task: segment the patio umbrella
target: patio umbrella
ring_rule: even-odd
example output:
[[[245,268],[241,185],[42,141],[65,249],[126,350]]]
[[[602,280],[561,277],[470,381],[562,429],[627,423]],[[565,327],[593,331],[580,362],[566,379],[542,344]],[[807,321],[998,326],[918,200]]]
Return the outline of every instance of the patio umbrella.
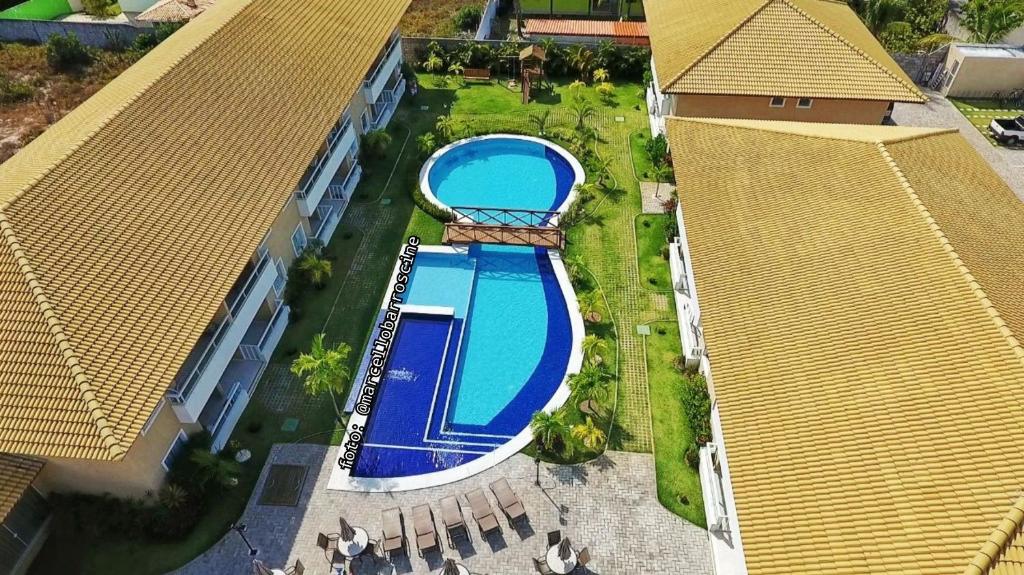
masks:
[[[339,534],[341,539],[345,541],[352,541],[355,535],[354,530],[350,524],[342,517],[340,520],[340,529]]]
[[[441,575],[459,575],[459,571],[456,563],[453,559],[449,558],[444,561],[443,566],[441,571]]]
[[[258,560],[253,560],[253,567],[255,575],[270,575],[272,574],[271,570],[264,565],[262,561]]]
[[[563,560],[567,560],[571,554],[571,544],[568,538],[563,538],[558,547],[558,557]]]

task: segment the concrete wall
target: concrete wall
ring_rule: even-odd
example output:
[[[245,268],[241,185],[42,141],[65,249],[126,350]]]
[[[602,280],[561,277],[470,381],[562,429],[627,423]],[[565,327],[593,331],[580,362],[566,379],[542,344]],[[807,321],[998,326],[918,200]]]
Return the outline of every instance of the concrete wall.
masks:
[[[62,35],[72,32],[86,45],[97,47],[109,47],[111,36],[120,35],[126,42],[131,42],[137,35],[153,31],[148,27],[139,27],[128,24],[101,22],[78,22],[23,20],[0,20],[0,42],[30,42],[43,43],[47,41],[50,36],[55,34]]]
[[[944,94],[953,97],[968,97],[982,98],[991,97],[997,93],[1005,95],[1013,91],[1024,89],[1024,57],[1011,57],[1007,50],[1007,57],[992,57],[971,55],[959,45],[955,45],[950,48],[945,65],[946,76],[941,88]],[[999,47],[994,46],[985,48],[986,51],[999,52]],[[956,76],[950,75],[955,66]]]
[[[771,98],[758,96],[731,96],[674,94],[674,115],[688,117],[731,118],[862,124],[881,124],[889,103],[884,101],[813,99],[811,109],[797,109],[797,98],[787,98],[783,107],[777,108],[769,106]]]
[[[912,53],[908,54],[896,53],[890,54],[894,60],[915,83],[922,86],[927,85],[937,69],[941,67],[946,60],[949,49],[948,45],[928,53]]]
[[[165,402],[148,431],[134,442],[124,460],[116,462],[75,459],[48,459],[36,482],[36,486],[45,494],[54,491],[96,493],[109,493],[120,496],[142,497],[148,491],[155,491],[161,487],[166,473],[161,463],[172,443],[182,429],[188,434],[201,430],[199,424],[181,425],[172,408]]]

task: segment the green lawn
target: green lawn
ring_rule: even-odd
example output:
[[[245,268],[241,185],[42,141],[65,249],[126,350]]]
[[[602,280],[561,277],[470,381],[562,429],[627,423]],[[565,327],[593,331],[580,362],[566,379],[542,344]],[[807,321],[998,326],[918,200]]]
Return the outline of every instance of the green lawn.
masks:
[[[1024,114],[1024,109],[1008,108],[1006,104],[995,100],[978,99],[965,100],[950,98],[950,102],[963,114],[968,121],[984,135],[993,146],[1001,146],[990,134],[988,128],[994,118],[1012,118]]]
[[[645,338],[649,383],[652,403],[659,408],[653,411],[653,424],[655,440],[655,454],[659,500],[668,509],[697,525],[705,527],[705,519],[700,482],[698,472],[686,463],[683,457],[684,450],[694,442],[693,432],[683,413],[681,394],[682,375],[675,369],[674,362],[681,352],[680,336],[676,322],[663,321],[652,325],[652,335]]]
[[[674,326],[674,315],[655,299],[667,297],[640,284],[653,276],[659,288],[668,289],[667,263],[660,256],[665,216],[640,216],[639,186],[633,175],[630,134],[641,131],[647,122],[637,83],[617,85],[613,104],[603,105],[591,86],[581,92],[599,108],[591,122],[599,134],[597,153],[612,160],[613,189],[591,201],[586,208],[591,217],[568,232],[567,258],[581,258],[588,272],[580,289],[597,290],[608,300],[600,323],[586,328],[606,340],[609,350],[604,366],[620,376],[600,426],[611,427],[611,448],[644,452],[656,451],[660,494],[667,508],[701,525],[699,488],[692,470],[678,467],[679,451],[688,444],[688,428],[673,392],[671,357],[679,353],[679,341],[673,330],[649,337],[647,351],[634,326],[654,320],[663,320],[658,325]],[[422,160],[416,146],[416,137],[432,130],[438,115],[448,110],[464,129],[475,133],[495,131],[537,132],[528,115],[551,109],[550,130],[567,130],[572,124],[567,81],[559,81],[553,89],[539,92],[537,101],[523,107],[519,95],[496,83],[437,88],[433,77],[421,76],[419,95],[405,98],[389,129],[393,139],[384,160],[364,160],[364,177],[326,253],[333,263],[333,274],[325,288],[307,293],[302,314],[291,323],[276,352],[272,367],[287,382],[287,366],[298,351],[306,349],[314,334],[324,331],[328,341],[351,344],[350,367],[356,368],[401,244],[408,235],[416,234],[426,243],[439,243],[444,226],[414,206],[412,198]],[[270,389],[265,378],[232,436],[254,453],[239,486],[207,513],[197,529],[182,542],[162,543],[115,540],[91,541],[73,533],[58,533],[48,544],[32,573],[63,572],[143,575],[175,569],[214,544],[243,510],[271,445],[284,442],[337,442],[334,414],[329,398],[316,398],[281,414],[269,410],[260,397]],[[280,426],[289,416],[300,419],[298,429],[286,433]],[[692,502],[688,507],[674,502],[672,493],[686,494]],[[298,399],[304,397],[297,379],[287,391]],[[588,459],[594,453],[578,452],[571,460]],[[572,408],[569,424],[583,418]],[[248,430],[255,421],[263,424],[256,434]]]
[[[669,214],[645,214],[636,218],[635,223],[637,242],[637,255],[641,282],[646,289],[665,291],[671,289],[671,281],[668,263],[662,255],[662,248],[668,245],[665,233],[666,227],[672,225],[675,216]]]
[[[651,138],[649,131],[639,131],[630,134],[630,146],[634,169],[638,178],[644,181],[654,181],[653,169],[653,165],[645,149],[645,145]]]

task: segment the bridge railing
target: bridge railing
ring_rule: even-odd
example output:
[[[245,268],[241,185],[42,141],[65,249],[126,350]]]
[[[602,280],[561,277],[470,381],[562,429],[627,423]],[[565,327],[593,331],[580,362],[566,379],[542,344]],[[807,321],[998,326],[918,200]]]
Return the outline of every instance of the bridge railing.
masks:
[[[450,207],[455,222],[488,225],[540,228],[553,227],[557,226],[559,213],[554,211],[542,210],[510,209],[457,206]]]

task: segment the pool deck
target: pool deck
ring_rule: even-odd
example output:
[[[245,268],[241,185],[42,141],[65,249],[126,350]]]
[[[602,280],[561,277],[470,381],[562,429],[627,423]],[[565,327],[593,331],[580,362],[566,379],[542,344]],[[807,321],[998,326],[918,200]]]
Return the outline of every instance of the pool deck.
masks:
[[[328,566],[321,550],[315,545],[317,533],[338,532],[339,517],[366,529],[372,538],[380,538],[381,510],[399,506],[404,513],[407,538],[412,536],[411,507],[427,503],[434,511],[439,535],[445,539],[438,501],[448,495],[458,495],[473,534],[472,544],[459,544],[454,551],[444,542],[443,554],[431,553],[420,559],[412,541],[408,557],[394,560],[398,575],[437,573],[444,558],[452,558],[466,566],[473,574],[516,575],[533,572],[531,559],[546,553],[546,532],[557,529],[570,538],[577,550],[588,546],[593,559],[589,572],[607,575],[631,573],[698,575],[712,575],[708,532],[668,512],[657,501],[653,456],[646,454],[612,452],[584,465],[564,466],[541,464],[541,487],[534,486],[536,470],[533,460],[520,453],[476,476],[443,486],[400,493],[359,493],[325,489],[339,448],[306,444],[275,444],[240,522],[248,524],[247,537],[259,550],[258,558],[274,569],[302,560],[307,573],[328,573]],[[501,517],[502,535],[483,540],[477,532],[462,494],[478,487],[484,489],[497,514],[497,504],[487,485],[501,477],[507,478],[523,502],[530,521],[513,530]],[[215,546],[176,573],[180,575],[250,575],[253,568],[245,546],[237,534],[229,531]],[[305,465],[309,470],[296,507],[258,505],[258,500],[272,464]]]

